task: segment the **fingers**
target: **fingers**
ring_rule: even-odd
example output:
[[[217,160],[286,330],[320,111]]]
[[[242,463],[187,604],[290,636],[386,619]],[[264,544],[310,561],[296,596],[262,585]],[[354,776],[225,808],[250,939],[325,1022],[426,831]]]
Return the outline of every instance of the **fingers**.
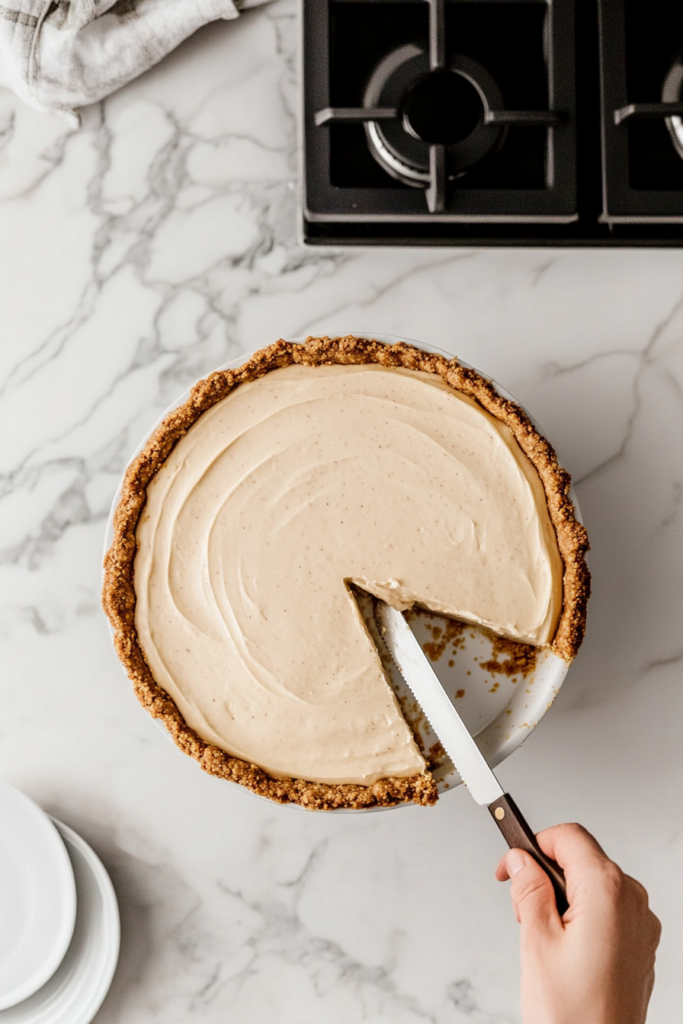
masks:
[[[566,871],[584,862],[602,865],[606,862],[611,863],[594,837],[578,824],[562,824],[538,832],[537,839],[542,850],[553,859]],[[496,878],[500,881],[506,881],[510,876],[506,868],[507,854],[502,857],[496,870]]]
[[[537,839],[543,852],[556,861],[564,871],[567,879],[567,894],[570,907],[570,919],[580,904],[597,900],[603,904],[609,901],[616,902],[625,877],[618,867],[606,855],[594,837],[578,824],[561,824],[538,833]],[[545,874],[532,858],[528,856],[538,887],[544,886],[540,894],[548,896],[548,906],[550,906],[551,883]],[[495,876],[502,881],[512,877],[508,853],[500,861]],[[516,887],[513,880],[512,893],[513,903],[517,906]],[[559,920],[553,895],[552,908],[555,919]],[[533,877],[529,873],[530,885]]]
[[[505,876],[511,879],[511,897],[518,922],[524,927],[528,926],[540,936],[561,926],[553,888],[548,876],[532,857],[525,852],[515,849],[508,852],[504,859],[504,868]]]
[[[567,881],[567,895],[572,915],[580,905],[585,905],[597,901],[602,904],[617,902],[623,890],[625,877],[618,866],[610,860],[593,836],[578,824],[563,824],[540,832],[537,836],[540,848],[559,864],[565,873]]]
[[[654,950],[656,950],[660,942],[662,931],[662,925],[660,919],[650,910],[650,923]]]
[[[506,881],[511,877],[507,867],[507,852],[501,858],[495,872],[495,876],[497,880],[502,882]]]
[[[540,848],[563,868],[567,881],[567,895],[570,908],[561,923],[566,924],[589,909],[592,913],[601,908],[600,913],[612,915],[627,911],[651,922],[652,949],[656,949],[661,929],[658,919],[648,910],[648,893],[641,884],[626,874],[608,857],[592,835],[577,824],[563,824],[537,833]],[[518,921],[524,923],[526,907],[530,908],[526,913],[535,917],[544,916],[546,921],[559,922],[551,883],[540,867],[530,856],[520,851],[509,851],[500,861],[496,870],[496,878],[501,881],[512,879],[511,893]]]
[[[580,825],[575,823],[568,823],[545,829],[537,834],[537,839],[542,850],[565,869],[574,863],[586,861],[604,861],[609,859],[595,838],[584,828]]]

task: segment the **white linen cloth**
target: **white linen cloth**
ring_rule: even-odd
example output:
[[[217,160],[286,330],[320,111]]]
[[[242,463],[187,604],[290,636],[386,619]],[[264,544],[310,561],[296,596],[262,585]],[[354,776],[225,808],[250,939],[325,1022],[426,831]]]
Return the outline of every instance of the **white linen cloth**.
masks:
[[[213,20],[237,18],[241,9],[258,5],[268,0],[0,0],[0,82],[32,106],[42,111],[57,111],[76,121],[75,109],[101,99],[151,67],[203,25]]]

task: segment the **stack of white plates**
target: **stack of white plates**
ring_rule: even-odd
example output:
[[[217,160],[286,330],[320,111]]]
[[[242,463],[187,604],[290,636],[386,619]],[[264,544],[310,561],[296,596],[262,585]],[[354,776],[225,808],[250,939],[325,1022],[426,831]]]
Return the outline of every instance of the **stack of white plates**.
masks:
[[[98,857],[82,838],[65,825],[49,817],[20,791],[0,782],[0,1024],[88,1024],[96,1014],[110,986],[118,958],[120,929],[117,901],[111,881]]]

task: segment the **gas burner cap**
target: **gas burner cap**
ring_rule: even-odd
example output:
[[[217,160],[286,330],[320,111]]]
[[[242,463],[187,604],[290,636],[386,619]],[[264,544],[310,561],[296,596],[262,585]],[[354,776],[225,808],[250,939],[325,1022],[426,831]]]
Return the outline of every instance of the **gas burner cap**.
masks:
[[[446,69],[430,70],[428,53],[410,43],[392,51],[376,67],[368,83],[363,100],[364,107],[395,108],[401,116],[393,121],[370,121],[364,126],[372,155],[389,174],[407,184],[417,187],[427,187],[430,182],[430,144],[446,146],[447,175],[450,181],[460,176],[501,144],[507,128],[484,123],[487,111],[501,109],[504,103],[496,82],[483,66],[469,57],[457,55]]]
[[[683,98],[683,54],[680,54],[676,59],[669,71],[663,85],[662,92],[662,102],[680,103]],[[678,116],[666,117],[666,124],[678,155],[683,159],[683,119]]]
[[[403,126],[413,137],[430,144],[454,145],[469,137],[484,120],[484,109],[482,96],[470,79],[457,71],[437,69],[418,79],[409,89],[403,104]]]

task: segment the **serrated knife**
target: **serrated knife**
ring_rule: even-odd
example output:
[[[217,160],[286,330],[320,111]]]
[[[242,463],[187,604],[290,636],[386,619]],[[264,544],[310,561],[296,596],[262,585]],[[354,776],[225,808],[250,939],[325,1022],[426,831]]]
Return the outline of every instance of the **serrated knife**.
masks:
[[[562,869],[541,851],[535,836],[512,797],[504,791],[460,716],[448,697],[421,646],[401,612],[378,600],[376,604],[375,617],[384,643],[470,793],[479,805],[487,806],[509,847],[522,849],[531,855],[547,873],[553,885],[558,911],[562,915],[567,908],[565,877]]]

